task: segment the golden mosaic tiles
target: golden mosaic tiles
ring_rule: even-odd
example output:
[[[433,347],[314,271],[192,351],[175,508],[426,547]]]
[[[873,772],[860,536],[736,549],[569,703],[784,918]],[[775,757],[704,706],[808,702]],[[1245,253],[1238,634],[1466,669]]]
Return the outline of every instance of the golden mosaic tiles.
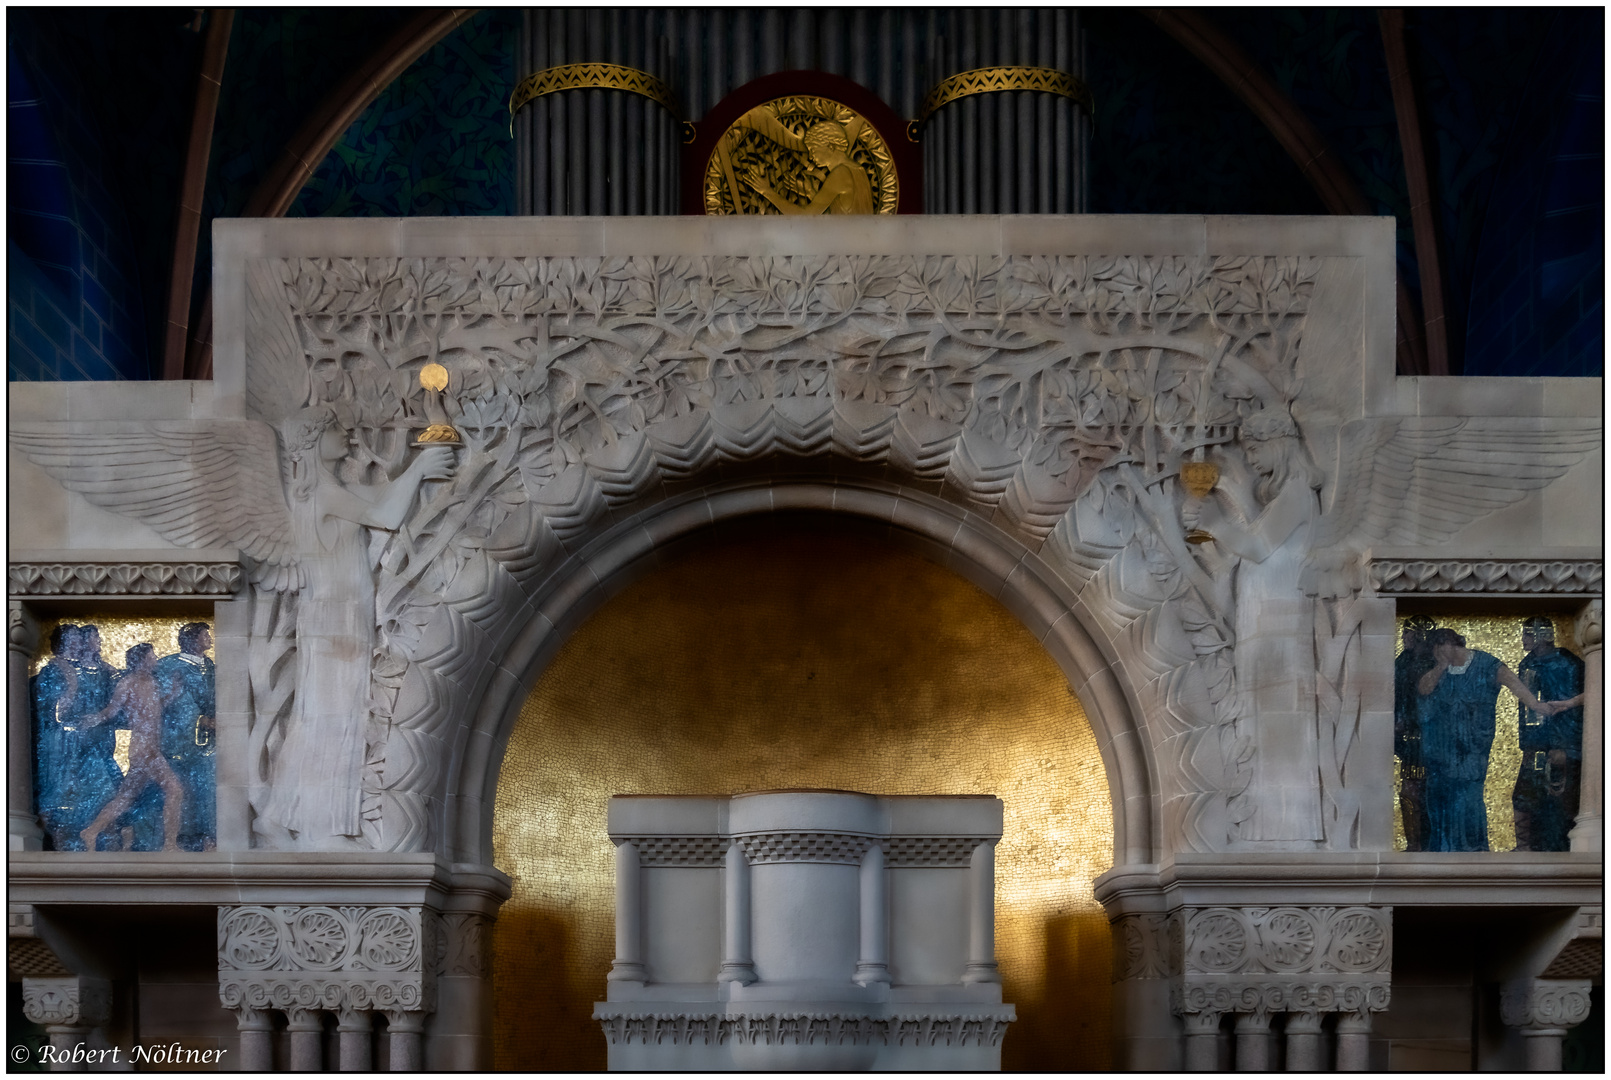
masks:
[[[503,762],[494,827],[496,863],[516,881],[494,932],[495,1065],[502,1070],[602,1069],[606,1047],[590,1006],[602,998],[613,949],[613,851],[605,832],[605,800],[614,793],[725,793],[781,787],[839,788],[886,794],[990,793],[1005,800],[1005,833],[997,854],[997,939],[1006,999],[1020,1015],[1004,1041],[1004,1068],[1105,1069],[1109,1064],[1109,939],[1106,918],[1092,895],[1092,880],[1113,864],[1110,795],[1092,731],[1064,676],[1026,630],[996,602],[951,573],[909,555],[843,536],[804,536],[718,543],[634,585],[609,603],[569,640],[529,696]]]

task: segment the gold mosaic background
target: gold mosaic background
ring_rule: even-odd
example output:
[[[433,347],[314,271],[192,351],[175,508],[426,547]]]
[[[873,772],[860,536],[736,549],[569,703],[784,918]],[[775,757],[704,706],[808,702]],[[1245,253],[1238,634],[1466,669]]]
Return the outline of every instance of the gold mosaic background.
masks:
[[[1501,687],[1496,705],[1496,732],[1483,794],[1487,810],[1490,850],[1498,852],[1515,850],[1515,834],[1511,799],[1521,761],[1518,727],[1518,704],[1514,693]],[[1433,615],[1438,627],[1450,627],[1465,636],[1469,648],[1481,650],[1498,658],[1514,672],[1526,654],[1521,642],[1522,616],[1490,616],[1460,617]],[[1582,655],[1575,640],[1573,615],[1548,613],[1555,628],[1557,646]],[[1407,850],[1399,799],[1399,761],[1394,757],[1394,850]],[[1401,654],[1405,618],[1397,620],[1397,650]]]
[[[1110,946],[1106,918],[1091,894],[1093,878],[1112,866],[1112,805],[1093,733],[1064,676],[1030,634],[999,604],[948,571],[903,553],[845,536],[802,535],[717,543],[629,588],[596,614],[564,647],[527,700],[502,765],[494,829],[496,864],[514,879],[514,892],[495,925],[495,1067],[528,1070],[604,1069],[606,1043],[590,1009],[603,995],[613,948],[613,851],[605,832],[606,798],[615,793],[726,793],[782,787],[838,788],[890,794],[990,793],[1005,800],[1005,833],[997,854],[997,939],[1006,1001],[1016,1003],[1019,1017],[1003,1043],[1007,1069],[1108,1069]]]
[[[40,622],[39,645],[29,669],[30,677],[37,674],[52,657],[49,644],[52,632],[63,623],[78,625],[96,625],[101,637],[101,658],[119,672],[123,669],[127,650],[144,641],[153,644],[159,657],[178,652],[177,631],[189,622],[204,621],[211,627],[211,620],[195,616],[177,617],[132,617],[99,613],[88,613]],[[114,757],[121,769],[127,773],[130,733],[126,728],[115,732],[116,746]],[[206,655],[213,656],[213,650],[208,649]]]

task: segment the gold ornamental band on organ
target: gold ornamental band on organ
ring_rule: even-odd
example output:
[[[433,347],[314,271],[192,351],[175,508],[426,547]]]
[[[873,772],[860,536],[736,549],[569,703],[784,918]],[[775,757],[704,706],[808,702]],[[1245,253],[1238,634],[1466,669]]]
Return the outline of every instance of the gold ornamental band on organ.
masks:
[[[520,61],[523,76],[507,101],[517,157],[517,204],[522,214],[557,215],[900,213],[1077,213],[1085,210],[1086,160],[1094,103],[1084,80],[1083,48],[1077,13],[1071,10],[737,9],[530,12],[525,20]]]

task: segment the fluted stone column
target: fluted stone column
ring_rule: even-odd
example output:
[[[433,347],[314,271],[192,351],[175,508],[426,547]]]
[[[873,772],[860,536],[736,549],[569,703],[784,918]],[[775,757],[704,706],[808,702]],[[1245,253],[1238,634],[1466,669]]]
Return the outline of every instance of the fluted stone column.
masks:
[[[1220,1021],[1220,1014],[1211,1010],[1184,1014],[1183,1019],[1186,1035],[1185,1067],[1187,1071],[1218,1071],[1218,1040]]]
[[[888,936],[887,915],[888,903],[884,851],[880,844],[874,843],[863,856],[860,871],[860,956],[853,980],[861,986],[891,982],[888,967]]]
[[[338,1013],[339,1053],[339,1071],[369,1071],[373,1068],[372,1051],[373,1017],[368,1009],[342,1008]]]
[[[415,1072],[423,1068],[422,1037],[425,1015],[420,1012],[397,1010],[386,1010],[389,1037],[390,1071],[399,1072]]]
[[[1587,1018],[1590,1010],[1591,981],[1586,979],[1565,980],[1528,978],[1509,982],[1501,990],[1501,1019],[1506,1025],[1517,1029],[1524,1038],[1528,1071],[1560,1071],[1562,1066],[1562,1044],[1567,1031]]]
[[[245,1072],[264,1072],[273,1070],[272,1035],[273,1031],[272,1014],[267,1010],[255,1009],[243,1006],[235,1009],[239,1036],[239,1069]]]
[[[32,1022],[43,1026],[58,1059],[52,1062],[50,1071],[87,1071],[87,1062],[82,1055],[73,1061],[74,1050],[84,1045],[93,1030],[110,1019],[112,998],[111,984],[104,979],[82,976],[22,978],[24,1015]]]
[[[322,1043],[323,1037],[323,1026],[322,1013],[315,1009],[293,1008],[286,1009],[291,1047],[290,1071],[321,1071],[323,1067]]]
[[[749,863],[740,844],[735,841],[728,847],[724,862],[724,954],[718,978],[718,982],[734,982],[745,985],[755,982],[757,978],[751,953],[751,895]]]
[[[1371,1013],[1366,1009],[1355,1012],[1339,1014],[1337,1026],[1337,1071],[1367,1071],[1369,1067],[1369,1038],[1372,1027]]]
[[[1575,824],[1569,835],[1570,851],[1599,851],[1603,850],[1603,634],[1603,600],[1590,601],[1578,618],[1575,629],[1585,664],[1582,749],[1580,783],[1580,807]]]
[[[34,809],[33,774],[34,752],[31,727],[32,711],[29,690],[29,664],[38,647],[40,626],[22,602],[8,601],[8,850],[41,850],[43,833]]]
[[[1286,1031],[1286,1071],[1320,1071],[1322,1067],[1322,1015],[1318,1012],[1296,1012],[1287,1014]]]
[[[994,926],[994,844],[986,840],[974,848],[971,864],[971,888],[969,918],[970,936],[969,960],[962,982],[967,983],[995,983],[1001,981],[995,955]]]
[[[644,983],[647,979],[647,972],[642,960],[642,899],[640,859],[636,846],[628,840],[616,846],[616,956],[606,980],[612,982]]]
[[[1235,1025],[1236,1037],[1236,1055],[1235,1066],[1237,1071],[1268,1071],[1270,1067],[1270,1041],[1271,1019],[1269,1014],[1263,1012],[1237,1013]]]

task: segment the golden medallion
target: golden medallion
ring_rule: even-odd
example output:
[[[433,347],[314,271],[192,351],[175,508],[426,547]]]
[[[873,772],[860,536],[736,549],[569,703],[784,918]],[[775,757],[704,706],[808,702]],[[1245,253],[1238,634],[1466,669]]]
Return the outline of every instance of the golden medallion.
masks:
[[[708,215],[757,214],[895,214],[898,203],[898,177],[890,149],[874,127],[861,115],[839,102],[816,96],[786,96],[769,101],[741,115],[718,140],[705,169],[702,202]]]

